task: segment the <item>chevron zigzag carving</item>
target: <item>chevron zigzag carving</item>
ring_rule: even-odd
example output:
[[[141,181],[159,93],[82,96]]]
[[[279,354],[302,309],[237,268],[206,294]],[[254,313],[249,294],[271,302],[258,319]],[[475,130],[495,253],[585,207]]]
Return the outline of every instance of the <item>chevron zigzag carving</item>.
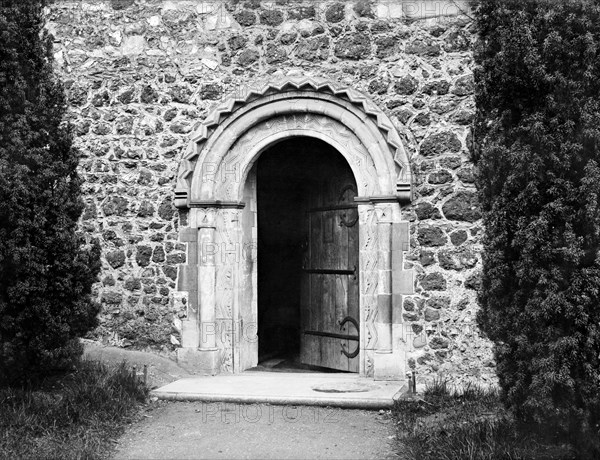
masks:
[[[178,176],[178,187],[176,191],[176,205],[182,205],[183,195],[187,195],[182,188],[184,182],[189,187],[198,156],[204,145],[218,126],[239,108],[257,99],[273,94],[283,93],[287,91],[304,91],[330,94],[334,96],[350,102],[357,107],[374,121],[390,148],[396,168],[396,191],[405,193],[411,188],[409,167],[399,135],[389,117],[366,96],[358,91],[346,85],[323,78],[307,77],[286,77],[258,85],[251,85],[234,93],[216,107],[189,137],[196,144],[197,148],[188,148],[180,164]],[[180,199],[177,204],[178,194]]]

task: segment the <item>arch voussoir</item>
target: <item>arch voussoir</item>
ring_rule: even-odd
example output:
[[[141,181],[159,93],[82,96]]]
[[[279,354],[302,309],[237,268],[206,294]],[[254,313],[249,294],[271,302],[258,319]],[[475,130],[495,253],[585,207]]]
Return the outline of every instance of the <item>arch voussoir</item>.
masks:
[[[218,167],[223,164],[229,150],[241,136],[266,120],[286,116],[297,116],[303,114],[327,117],[340,123],[355,134],[368,153],[375,167],[378,184],[372,188],[381,196],[395,196],[401,204],[412,200],[412,177],[407,156],[399,136],[388,116],[364,95],[353,89],[329,80],[308,78],[287,78],[273,82],[269,82],[241,93],[221,103],[190,136],[190,144],[180,164],[175,195],[175,205],[180,208],[192,207],[195,203],[221,199],[215,195],[214,185],[206,177],[207,172],[220,174]],[[244,163],[239,166],[243,169],[248,165]],[[247,161],[252,161],[251,154]]]
[[[392,310],[402,306],[402,295],[413,293],[413,271],[404,269],[403,254],[409,244],[408,222],[402,220],[401,205],[412,200],[412,178],[407,155],[391,120],[366,96],[347,86],[325,79],[303,78],[286,78],[251,88],[221,103],[193,133],[180,165],[175,193],[175,205],[183,211],[179,240],[188,243],[188,263],[179,267],[179,289],[189,293],[187,317],[182,326],[182,348],[177,350],[179,360],[211,373],[239,372],[258,363],[258,348],[250,343],[234,342],[233,334],[215,335],[216,330],[234,330],[239,318],[257,318],[257,265],[254,261],[235,257],[236,248],[257,247],[257,169],[252,167],[260,155],[275,144],[290,138],[316,138],[330,145],[344,157],[354,176],[358,194],[354,199],[358,214],[358,277],[360,285],[359,301],[359,373],[380,379],[401,379],[403,375],[403,343]]]

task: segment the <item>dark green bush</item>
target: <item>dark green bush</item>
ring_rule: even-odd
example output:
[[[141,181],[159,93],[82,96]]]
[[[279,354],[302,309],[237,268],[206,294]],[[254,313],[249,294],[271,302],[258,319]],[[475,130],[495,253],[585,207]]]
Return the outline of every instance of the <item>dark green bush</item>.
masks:
[[[90,300],[91,290],[100,268],[98,244],[89,244],[76,232],[78,219],[82,211],[81,180],[77,173],[79,154],[72,146],[72,135],[65,121],[66,103],[62,85],[52,73],[52,40],[43,27],[42,1],[15,1],[3,0],[0,12],[0,385],[30,378],[56,368],[67,366],[82,353],[77,339],[95,326],[99,306]]]
[[[521,421],[554,423],[580,439],[579,447],[592,449],[586,455],[600,455],[600,74],[600,6],[597,1],[481,0],[475,10],[480,39],[476,52],[477,116],[475,126],[474,159],[478,169],[478,185],[486,230],[483,261],[484,265],[478,322],[487,335],[494,341],[499,378],[505,400]]]

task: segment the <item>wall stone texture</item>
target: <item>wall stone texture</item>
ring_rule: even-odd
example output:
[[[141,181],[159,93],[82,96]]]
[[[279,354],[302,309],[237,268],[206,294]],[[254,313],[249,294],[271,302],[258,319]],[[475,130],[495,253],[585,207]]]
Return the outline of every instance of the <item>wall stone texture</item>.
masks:
[[[260,1],[256,0],[219,2],[119,0],[101,1],[58,1],[47,10],[48,26],[55,38],[56,68],[65,82],[77,147],[81,150],[86,208],[80,226],[92,238],[98,238],[103,248],[103,271],[95,291],[103,306],[100,325],[91,337],[112,345],[150,350],[171,355],[180,342],[181,321],[185,319],[186,296],[176,290],[177,265],[186,262],[186,244],[178,241],[179,216],[172,202],[178,163],[188,142],[188,135],[224,96],[244,90],[244,85],[288,75],[324,77],[342,82],[368,95],[393,120],[411,160],[415,181],[415,202],[403,209],[404,218],[411,222],[411,243],[404,267],[416,269],[415,295],[404,298],[402,314],[406,335],[408,364],[417,371],[420,382],[443,374],[458,384],[473,380],[494,384],[494,363],[490,343],[481,337],[475,325],[476,298],[481,262],[481,225],[468,149],[470,126],[474,113],[472,48],[475,40],[471,19],[451,2],[368,1],[338,2]]]

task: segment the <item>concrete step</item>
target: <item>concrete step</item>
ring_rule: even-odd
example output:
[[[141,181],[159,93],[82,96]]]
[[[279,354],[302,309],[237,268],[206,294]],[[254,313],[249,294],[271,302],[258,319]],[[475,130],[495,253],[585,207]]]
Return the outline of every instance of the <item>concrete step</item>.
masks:
[[[388,409],[394,405],[394,401],[402,397],[407,391],[406,381],[374,381],[373,379],[360,377],[355,374],[278,372],[246,372],[241,374],[194,377],[181,379],[152,391],[152,395],[164,400],[220,402],[248,404],[266,403],[280,405],[304,405],[364,409]]]

